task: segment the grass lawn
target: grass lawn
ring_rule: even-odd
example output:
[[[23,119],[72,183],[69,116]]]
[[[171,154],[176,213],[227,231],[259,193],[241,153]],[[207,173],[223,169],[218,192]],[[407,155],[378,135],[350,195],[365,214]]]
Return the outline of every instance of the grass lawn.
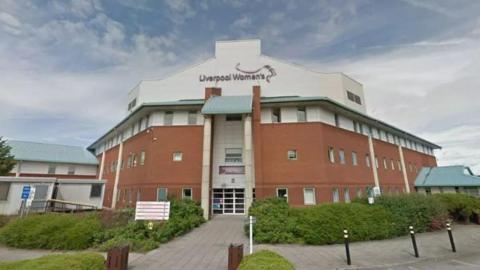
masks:
[[[262,250],[254,253],[245,257],[242,261],[238,269],[241,270],[293,270],[295,269],[291,263],[283,257],[276,253],[271,251],[266,250]]]
[[[95,253],[79,253],[75,254],[69,254],[49,255],[38,258],[37,259],[25,260],[7,263],[0,263],[0,270],[56,270],[60,269],[79,270],[103,270],[105,266],[104,265],[104,258],[102,255]]]

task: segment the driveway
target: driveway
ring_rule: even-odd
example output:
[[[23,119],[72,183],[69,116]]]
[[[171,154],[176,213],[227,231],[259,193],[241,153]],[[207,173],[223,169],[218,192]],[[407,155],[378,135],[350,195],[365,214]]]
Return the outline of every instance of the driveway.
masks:
[[[213,219],[187,234],[165,244],[141,257],[136,258],[129,263],[129,269],[161,269],[176,270],[205,269],[214,270],[219,269],[224,270],[227,268],[228,252],[228,246],[232,243],[243,243],[246,252],[248,241],[243,232],[244,216],[215,216]]]

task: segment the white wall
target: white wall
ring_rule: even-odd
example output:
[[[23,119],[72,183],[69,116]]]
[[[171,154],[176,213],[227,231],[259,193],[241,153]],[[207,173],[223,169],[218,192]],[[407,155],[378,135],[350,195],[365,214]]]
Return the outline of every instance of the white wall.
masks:
[[[102,188],[102,193],[101,197],[97,198],[91,198],[90,195],[92,184],[90,183],[77,183],[79,184],[71,183],[60,183],[58,186],[57,200],[62,200],[80,203],[86,204],[93,205],[101,209],[103,205],[104,189],[104,184]]]
[[[219,175],[219,166],[224,165],[240,166],[244,163],[235,163],[225,164],[225,148],[239,148],[243,149],[244,141],[244,136],[243,121],[226,121],[224,115],[216,115],[214,121],[214,125],[213,130],[214,134],[212,152],[212,176],[213,188],[223,188],[221,184],[225,184],[227,188],[230,187],[237,187],[241,188],[245,187],[245,175]],[[236,180],[232,184],[232,178]],[[244,154],[242,159],[245,160]]]
[[[20,168],[20,173],[33,174],[47,174],[48,172],[49,165],[52,164],[56,165],[56,169],[55,174],[68,174],[68,169],[71,165],[75,167],[75,175],[96,175],[97,171],[97,165],[70,164],[58,163],[40,162],[22,161]],[[14,172],[16,171],[11,171]]]
[[[53,182],[52,181],[48,182],[43,182],[45,183],[37,182],[14,182],[10,183],[10,187],[7,200],[5,201],[0,201],[0,215],[18,215],[22,202],[21,195],[23,188],[23,186],[28,185],[34,186],[37,185],[47,185],[49,186],[47,194],[47,198],[51,198],[53,187]]]

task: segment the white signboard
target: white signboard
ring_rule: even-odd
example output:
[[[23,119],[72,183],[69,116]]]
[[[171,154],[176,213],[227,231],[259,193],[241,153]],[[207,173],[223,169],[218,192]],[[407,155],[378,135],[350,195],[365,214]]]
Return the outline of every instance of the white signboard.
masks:
[[[30,191],[29,196],[26,201],[26,207],[30,207],[31,206],[35,196],[35,191],[36,189],[34,185],[33,187],[31,187]]]
[[[163,202],[143,201],[137,201],[136,206],[135,216],[135,220],[168,220],[170,212],[170,202]]]

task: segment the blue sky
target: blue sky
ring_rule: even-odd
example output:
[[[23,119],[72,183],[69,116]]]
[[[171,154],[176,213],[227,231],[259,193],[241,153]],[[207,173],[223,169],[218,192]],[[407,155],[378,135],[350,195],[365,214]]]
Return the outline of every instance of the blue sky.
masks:
[[[480,69],[480,1],[405,0],[391,1],[318,1],[168,0],[164,1],[128,0],[111,1],[89,0],[82,1],[0,0],[0,134],[8,138],[71,144],[86,146],[123,117],[127,93],[139,80],[161,78],[194,62],[198,62],[212,56],[214,40],[222,39],[261,38],[264,54],[294,62],[325,72],[342,71],[363,83],[366,94],[369,114],[424,137],[445,147],[437,153],[440,164],[465,164],[471,166],[480,174],[480,108],[480,77],[477,73]]]

